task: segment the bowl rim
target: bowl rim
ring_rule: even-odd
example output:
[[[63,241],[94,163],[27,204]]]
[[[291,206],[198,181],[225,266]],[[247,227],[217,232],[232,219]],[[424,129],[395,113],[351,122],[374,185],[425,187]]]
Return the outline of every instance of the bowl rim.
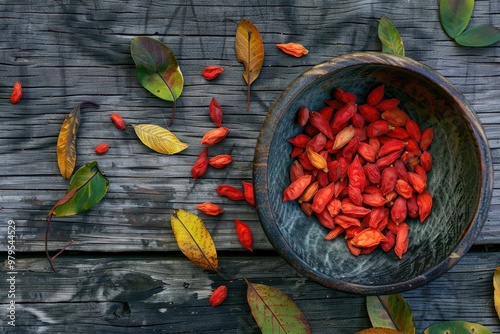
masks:
[[[491,154],[487,138],[477,115],[461,92],[448,80],[442,75],[430,67],[408,57],[397,56],[385,53],[367,51],[341,55],[330,58],[308,69],[292,81],[279,96],[269,110],[260,131],[255,150],[253,169],[253,178],[258,216],[266,236],[279,255],[300,274],[316,282],[333,289],[346,292],[367,295],[398,293],[419,287],[440,276],[457,263],[460,259],[470,248],[478,236],[487,218],[493,190],[493,167]],[[438,84],[454,101],[464,111],[464,117],[467,121],[474,135],[479,152],[481,173],[481,188],[474,218],[465,229],[459,242],[448,257],[423,273],[409,280],[383,285],[367,285],[343,282],[326,275],[309,265],[295,253],[283,236],[276,224],[264,223],[275,221],[274,216],[269,204],[268,187],[268,167],[267,163],[274,130],[282,116],[287,110],[292,97],[299,93],[315,81],[331,72],[349,67],[368,64],[401,67]]]

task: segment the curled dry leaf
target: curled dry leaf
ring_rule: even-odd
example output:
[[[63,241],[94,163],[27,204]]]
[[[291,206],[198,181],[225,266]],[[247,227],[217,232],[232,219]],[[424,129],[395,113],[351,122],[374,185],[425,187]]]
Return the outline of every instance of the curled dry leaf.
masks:
[[[278,289],[273,287],[261,284],[254,284],[245,279],[247,286],[247,300],[252,314],[263,334],[264,333],[311,333],[310,327],[305,316],[295,303],[288,296]]]
[[[142,124],[138,125],[134,125],[133,127],[137,135],[143,144],[155,151],[159,153],[166,154],[174,154],[178,153],[182,151],[188,147],[188,145],[180,141],[173,133],[166,129],[156,125],[150,124]]]
[[[243,63],[245,69],[243,76],[247,84],[247,110],[249,109],[250,103],[250,86],[258,77],[262,68],[264,59],[264,45],[259,31],[251,21],[245,18],[243,18],[240,22],[237,29],[235,43],[235,51],[238,62]]]
[[[61,175],[67,180],[72,174],[76,165],[77,154],[76,147],[76,142],[78,130],[80,123],[80,110],[82,105],[88,103],[96,105],[94,102],[82,102],[73,108],[63,122],[59,134],[57,142],[57,149],[56,147],[58,165]]]
[[[180,249],[185,256],[194,263],[206,270],[217,271],[218,265],[218,260],[215,245],[209,232],[200,218],[196,215],[185,210],[179,209],[180,210],[175,210],[170,219],[173,232],[177,243]]]

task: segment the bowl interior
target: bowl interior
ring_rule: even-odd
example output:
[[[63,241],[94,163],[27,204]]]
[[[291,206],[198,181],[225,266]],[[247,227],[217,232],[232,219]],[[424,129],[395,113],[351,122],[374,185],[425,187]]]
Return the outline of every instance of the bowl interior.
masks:
[[[389,64],[354,63],[347,66],[329,65],[336,68],[334,72],[327,73],[329,66],[325,65],[319,72],[311,70],[301,77],[293,84],[281,96],[271,110],[262,131],[259,145],[266,146],[267,165],[266,174],[255,173],[259,214],[266,234],[277,251],[298,271],[324,285],[352,292],[371,293],[406,290],[435,277],[425,276],[427,272],[450,257],[461,241],[474,220],[481,196],[481,158],[477,140],[469,120],[475,116],[472,110],[464,116],[463,106],[440,85],[433,82],[430,77],[417,72],[413,69]],[[314,218],[307,217],[301,210],[296,201],[282,202],[283,190],[290,184],[289,168],[293,161],[290,157],[291,147],[287,140],[304,130],[296,122],[296,114],[299,107],[306,106],[311,110],[318,110],[325,106],[324,101],[332,98],[332,90],[337,87],[356,94],[363,100],[369,91],[380,84],[385,84],[386,96],[398,98],[401,102],[401,106],[422,128],[434,127],[435,139],[429,150],[433,158],[433,168],[428,174],[428,188],[433,197],[433,212],[423,224],[414,219],[406,220],[410,226],[408,251],[400,261],[393,252],[385,253],[379,248],[370,255],[352,256],[342,235],[331,242],[323,239],[328,231]],[[443,266],[431,275],[438,275],[448,269]]]

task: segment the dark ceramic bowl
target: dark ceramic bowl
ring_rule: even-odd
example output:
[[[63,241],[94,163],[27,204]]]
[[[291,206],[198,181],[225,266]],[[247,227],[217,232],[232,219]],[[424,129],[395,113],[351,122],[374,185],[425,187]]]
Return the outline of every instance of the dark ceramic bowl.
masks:
[[[268,239],[280,255],[302,275],[328,287],[347,292],[363,294],[387,294],[400,292],[418,287],[440,276],[456,263],[472,246],[486,219],[492,194],[493,170],[488,143],[477,116],[462,94],[445,78],[430,68],[412,59],[374,52],[363,52],[335,57],[311,68],[296,79],[288,86],[271,108],[259,135],[254,162],[254,182],[258,213]],[[433,197],[432,213],[423,224],[410,218],[409,249],[400,261],[393,252],[385,253],[379,249],[369,255],[352,256],[342,235],[331,242],[324,240],[327,230],[314,218],[306,217],[295,200],[282,203],[284,189],[289,185],[289,168],[293,161],[290,157],[292,147],[286,141],[304,130],[295,122],[298,108],[306,106],[311,110],[319,110],[332,95],[332,89],[339,88],[362,96],[381,83],[385,84],[386,95],[400,99],[402,108],[424,129],[430,126],[434,127],[435,136],[430,151],[433,158],[433,168],[428,174],[428,188]]]

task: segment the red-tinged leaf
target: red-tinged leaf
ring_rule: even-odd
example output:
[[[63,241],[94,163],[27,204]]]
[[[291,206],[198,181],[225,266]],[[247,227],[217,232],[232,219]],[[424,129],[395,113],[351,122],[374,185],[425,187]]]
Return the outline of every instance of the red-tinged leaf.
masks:
[[[459,44],[463,46],[474,47],[482,47],[491,45],[497,43],[500,39],[500,29],[489,25],[480,25],[465,31],[454,40]]]
[[[454,39],[458,37],[466,28],[470,20],[472,13],[474,5],[474,0],[440,0],[439,10],[440,12],[440,19],[442,26],[444,30],[448,36]]]
[[[366,299],[368,313],[373,327],[378,327],[394,329],[406,334],[415,334],[416,331],[413,317],[411,310],[409,306],[400,294],[391,294],[393,295],[373,296],[367,296]]]
[[[183,76],[178,63],[173,52],[166,45],[159,41],[149,37],[142,36],[134,38],[131,42],[130,49],[131,55],[135,63],[138,79],[142,86],[154,95],[164,100],[170,101],[174,101],[170,124],[174,118],[176,102],[182,93],[184,82]]]
[[[438,323],[431,326],[426,329],[422,334],[491,334],[492,332],[487,328],[479,324],[463,321],[457,320],[459,321],[447,321]]]
[[[263,333],[311,333],[310,327],[303,313],[293,301],[285,294],[276,288],[260,284],[254,284],[245,279],[247,284],[247,300],[253,316],[262,332]]]

